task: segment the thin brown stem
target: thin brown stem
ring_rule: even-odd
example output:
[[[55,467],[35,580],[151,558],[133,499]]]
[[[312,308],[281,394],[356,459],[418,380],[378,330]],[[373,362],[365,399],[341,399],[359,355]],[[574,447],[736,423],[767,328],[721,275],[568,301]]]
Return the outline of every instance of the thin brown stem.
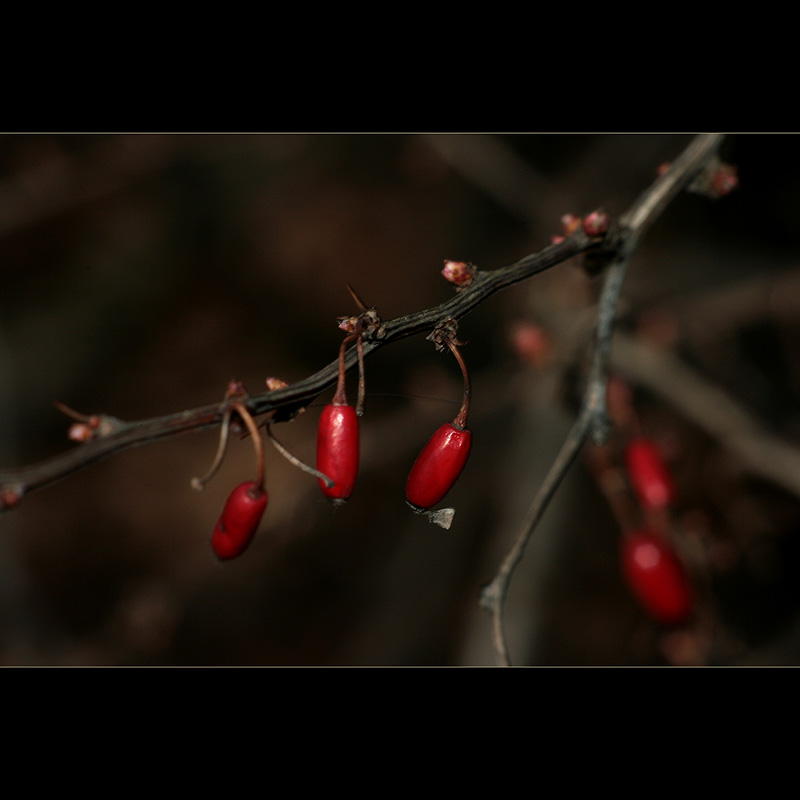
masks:
[[[362,416],[364,412],[366,391],[365,386],[364,354],[363,343],[363,336],[359,334],[356,340],[356,345],[358,361],[358,373],[359,377],[358,384],[358,391],[356,409],[357,416]]]
[[[332,402],[335,405],[340,406],[347,405],[346,386],[346,364],[345,353],[348,343],[353,340],[354,336],[347,336],[342,342],[340,346],[338,364],[338,370],[337,387]]]
[[[368,308],[364,302],[359,296],[350,284],[347,284],[348,291],[356,304],[359,308],[362,313],[368,310]]]
[[[267,434],[275,448],[292,464],[303,471],[323,481],[329,489],[336,483],[333,480],[323,473],[306,464],[289,452],[277,439],[273,433],[271,424],[267,422],[266,427]]]
[[[471,384],[467,368],[463,358],[456,344],[451,340],[447,340],[447,344],[457,361],[461,369],[464,382],[464,390],[462,404],[458,414],[454,420],[453,425],[462,430],[467,427],[467,421],[471,397]]]
[[[230,419],[232,410],[229,406],[224,412],[220,432],[218,448],[210,468],[204,476],[192,478],[191,485],[197,491],[202,491],[206,483],[212,479],[217,472],[223,461],[224,455],[227,445],[229,434]]]
[[[246,406],[241,401],[235,401],[231,403],[232,408],[236,411],[248,427],[253,443],[256,460],[256,486],[264,492],[265,487],[265,463],[263,449],[263,441],[261,437],[259,429]]]

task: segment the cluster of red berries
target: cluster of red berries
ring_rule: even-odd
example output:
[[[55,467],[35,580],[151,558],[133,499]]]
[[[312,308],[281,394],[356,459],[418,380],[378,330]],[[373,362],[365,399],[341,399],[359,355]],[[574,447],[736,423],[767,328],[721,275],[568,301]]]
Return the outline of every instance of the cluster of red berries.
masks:
[[[340,327],[347,332],[339,351],[337,387],[332,401],[323,408],[318,425],[315,469],[304,464],[289,453],[275,439],[268,420],[266,427],[269,437],[282,454],[297,466],[316,476],[322,493],[334,504],[344,503],[354,491],[359,465],[359,417],[363,414],[365,394],[363,347],[364,330],[375,318],[373,309],[365,309],[362,303],[362,315],[340,319]],[[239,485],[229,495],[212,534],[211,546],[218,559],[225,560],[235,558],[244,552],[252,541],[267,507],[268,497],[264,483],[264,458],[260,430],[247,409],[245,388],[238,382],[233,380],[227,389],[218,451],[207,475],[193,480],[193,486],[199,491],[216,472],[222,461],[232,421],[241,422],[248,428],[256,454],[257,478]],[[426,512],[443,499],[464,469],[471,448],[471,433],[466,427],[470,396],[469,376],[455,338],[455,323],[449,319],[429,336],[440,349],[449,348],[457,359],[464,377],[464,398],[458,414],[454,420],[441,426],[428,441],[411,469],[406,486],[406,500],[417,512]],[[355,406],[348,404],[345,381],[347,346],[353,342],[357,350],[359,370],[358,400]],[[267,387],[271,390],[287,385],[278,379],[268,378]],[[445,516],[431,519],[441,524]]]
[[[647,612],[656,620],[667,625],[677,625],[686,622],[693,611],[694,593],[687,571],[668,539],[664,526],[649,524],[623,535],[620,548],[622,572],[633,593]],[[628,477],[646,518],[667,514],[676,497],[675,485],[667,465],[656,443],[648,438],[639,436],[630,441],[625,448],[625,462]]]
[[[690,618],[694,607],[694,591],[687,571],[670,540],[670,515],[677,497],[676,485],[664,456],[656,442],[639,432],[639,423],[631,401],[629,387],[617,376],[609,378],[607,395],[609,414],[626,440],[623,449],[622,459],[627,486],[630,492],[622,492],[623,506],[616,504],[617,513],[624,531],[619,545],[622,575],[638,602],[653,619],[665,625],[681,625]]]
[[[333,484],[327,485],[320,479],[320,487],[324,495],[337,504],[348,499],[354,490],[359,462],[359,418],[363,412],[364,387],[363,370],[362,331],[358,320],[352,326],[354,330],[343,342],[340,349],[338,384],[332,403],[325,406],[320,418],[317,437],[317,470],[330,478]],[[465,385],[463,402],[458,414],[454,420],[443,425],[431,436],[413,465],[406,484],[406,500],[417,511],[427,511],[440,502],[452,487],[465,467],[471,447],[471,433],[466,427],[470,395],[469,377],[454,334],[454,323],[449,321],[438,327],[430,337],[440,349],[449,348],[456,358],[462,370]],[[359,361],[359,397],[356,408],[348,404],[345,387],[345,347],[353,339],[358,349]]]

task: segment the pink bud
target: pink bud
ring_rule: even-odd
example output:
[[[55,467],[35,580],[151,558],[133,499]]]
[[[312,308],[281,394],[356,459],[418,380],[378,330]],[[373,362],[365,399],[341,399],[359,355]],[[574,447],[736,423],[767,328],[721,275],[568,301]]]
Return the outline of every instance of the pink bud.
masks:
[[[71,424],[68,435],[70,440],[78,442],[86,442],[93,438],[94,434],[94,430],[92,426],[86,423],[76,423],[72,425]]]
[[[474,275],[475,269],[473,265],[467,262],[460,262],[445,260],[442,274],[449,282],[453,283],[457,286],[461,287],[470,285],[474,279]]]
[[[576,232],[581,225],[582,219],[574,214],[569,213],[563,215],[560,220],[563,232],[565,236],[569,236]]]
[[[604,235],[607,231],[608,227],[609,219],[608,215],[604,212],[600,211],[594,211],[585,217],[582,224],[584,232],[589,236],[595,237]]]

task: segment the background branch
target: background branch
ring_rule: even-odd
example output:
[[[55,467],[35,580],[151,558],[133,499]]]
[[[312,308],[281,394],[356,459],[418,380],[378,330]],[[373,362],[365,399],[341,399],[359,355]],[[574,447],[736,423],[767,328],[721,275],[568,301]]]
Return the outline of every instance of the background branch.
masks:
[[[525,548],[549,502],[587,437],[591,435],[597,445],[605,441],[609,427],[605,406],[606,387],[612,342],[612,332],[618,304],[629,262],[643,234],[676,194],[689,185],[719,149],[722,136],[698,136],[676,160],[668,171],[643,194],[620,220],[615,242],[616,250],[612,255],[599,302],[594,351],[580,414],[523,521],[520,532],[493,580],[482,592],[482,605],[492,613],[495,647],[498,663],[507,666],[511,663],[504,632],[503,619],[506,598],[513,573],[523,556]]]
[[[780,437],[771,433],[760,420],[738,403],[725,391],[691,368],[672,352],[655,347],[623,333],[617,333],[614,338],[612,361],[613,367],[633,382],[650,390],[669,403],[688,419],[717,440],[720,446],[737,457],[745,470],[769,481],[800,498],[800,450]]]

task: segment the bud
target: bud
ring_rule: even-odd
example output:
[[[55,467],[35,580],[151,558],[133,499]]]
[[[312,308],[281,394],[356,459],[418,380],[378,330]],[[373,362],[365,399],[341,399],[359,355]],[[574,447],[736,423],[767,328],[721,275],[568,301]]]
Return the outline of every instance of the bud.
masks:
[[[269,391],[274,391],[279,389],[284,388],[289,384],[278,377],[268,377],[266,380],[266,386]]]
[[[95,430],[90,424],[84,423],[75,423],[70,426],[68,434],[69,439],[76,442],[85,442],[90,440],[93,438]]]
[[[575,215],[569,213],[563,215],[560,220],[562,229],[565,236],[570,236],[578,230],[582,222],[581,218]]]
[[[445,260],[442,274],[445,279],[459,287],[465,287],[470,285],[474,279],[475,267],[471,264],[467,262],[458,262],[449,260]]]
[[[595,237],[604,235],[608,229],[609,217],[605,212],[599,211],[593,211],[583,219],[582,225],[584,231],[588,236]]]
[[[345,317],[337,317],[338,328],[347,333],[355,333],[357,328],[357,324],[360,318],[360,314],[355,316]]]

